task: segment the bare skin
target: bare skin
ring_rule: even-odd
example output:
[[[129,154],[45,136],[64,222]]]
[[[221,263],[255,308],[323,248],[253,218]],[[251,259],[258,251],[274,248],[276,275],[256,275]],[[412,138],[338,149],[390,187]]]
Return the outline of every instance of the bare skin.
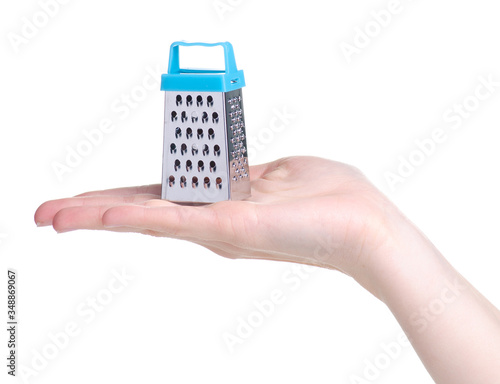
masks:
[[[113,189],[86,193],[71,198],[49,201],[40,206],[34,216],[38,226],[52,225],[57,232],[81,229],[94,229],[140,233],[188,240],[201,245],[222,256],[230,258],[248,258],[295,262],[339,270],[353,278],[388,306],[398,320],[424,364],[436,383],[500,383],[500,312],[454,269],[424,235],[381,193],[356,169],[348,165],[315,157],[291,157],[252,167],[251,172],[252,197],[244,201],[230,201],[201,206],[182,206],[160,199],[160,185]]]

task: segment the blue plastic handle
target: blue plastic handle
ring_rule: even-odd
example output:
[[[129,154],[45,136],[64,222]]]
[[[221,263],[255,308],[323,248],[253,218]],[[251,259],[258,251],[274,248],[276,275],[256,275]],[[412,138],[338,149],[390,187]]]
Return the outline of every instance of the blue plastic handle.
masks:
[[[222,46],[224,50],[225,66],[225,73],[227,74],[238,73],[233,48],[231,43],[227,42],[210,43],[194,42],[190,43],[183,41],[178,41],[171,44],[170,49],[170,53],[168,71],[169,74],[177,74],[184,73],[201,72],[197,70],[183,69],[180,68],[179,59],[179,46],[200,46],[209,47]],[[219,71],[203,71],[206,72],[221,72]]]
[[[228,92],[245,87],[245,82],[243,71],[237,69],[232,45],[228,42],[210,43],[190,43],[182,41],[178,41],[171,44],[169,61],[167,74],[162,74],[161,87],[161,91],[199,91],[222,92]],[[222,46],[224,50],[225,70],[184,69],[180,68],[179,59],[179,46],[196,46],[209,47]]]

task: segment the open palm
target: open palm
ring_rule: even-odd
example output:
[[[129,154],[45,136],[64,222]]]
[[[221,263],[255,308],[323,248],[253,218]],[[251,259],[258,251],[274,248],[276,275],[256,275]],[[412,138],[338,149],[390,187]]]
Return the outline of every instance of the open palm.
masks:
[[[291,157],[252,167],[250,172],[252,196],[244,201],[227,201],[201,206],[180,205],[160,199],[161,185],[122,188],[85,193],[71,198],[49,201],[40,206],[34,216],[38,226],[53,225],[56,231],[61,232],[78,229],[99,229],[139,233],[183,239],[197,243],[220,255],[231,258],[256,258],[297,262],[338,269],[350,274],[366,259],[373,250],[384,243],[387,207],[391,206],[387,199],[371,185],[358,170],[345,164],[313,157]]]

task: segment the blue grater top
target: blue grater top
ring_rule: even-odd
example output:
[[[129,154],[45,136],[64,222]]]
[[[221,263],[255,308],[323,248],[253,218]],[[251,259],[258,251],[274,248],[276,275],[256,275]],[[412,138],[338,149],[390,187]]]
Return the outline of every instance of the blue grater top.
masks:
[[[161,81],[161,91],[196,91],[227,92],[239,89],[245,86],[245,81],[243,71],[237,69],[232,45],[228,42],[210,43],[190,43],[178,41],[171,44],[168,70],[168,74],[162,74]],[[192,69],[181,69],[179,63],[179,46],[203,46],[207,47],[222,46],[224,50],[225,62],[225,71]]]

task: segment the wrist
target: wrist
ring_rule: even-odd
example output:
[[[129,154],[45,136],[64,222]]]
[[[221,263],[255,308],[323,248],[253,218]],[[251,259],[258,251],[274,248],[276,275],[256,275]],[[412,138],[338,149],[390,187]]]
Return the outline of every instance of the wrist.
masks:
[[[425,295],[426,280],[431,280],[438,277],[449,276],[457,276],[456,272],[435,247],[429,239],[411,222],[402,214],[398,211],[386,216],[383,227],[378,236],[384,237],[379,246],[372,254],[365,258],[365,265],[360,265],[361,273],[357,273],[353,276],[357,281],[374,295],[390,307],[394,299],[401,296],[405,290],[418,289],[421,295]]]

